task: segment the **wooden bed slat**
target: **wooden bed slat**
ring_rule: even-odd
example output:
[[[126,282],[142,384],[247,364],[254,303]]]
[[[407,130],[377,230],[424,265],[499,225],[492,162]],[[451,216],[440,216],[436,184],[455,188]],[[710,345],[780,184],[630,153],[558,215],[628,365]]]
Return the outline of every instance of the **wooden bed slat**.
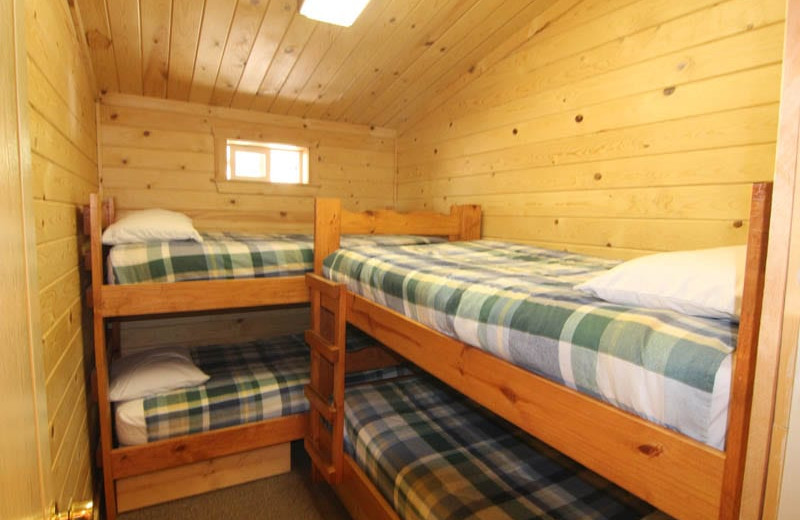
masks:
[[[158,441],[139,446],[132,446],[117,448],[112,451],[111,458],[114,478],[123,478],[219,457],[230,455],[268,446],[284,443],[301,438],[305,435],[308,425],[308,414],[294,414],[264,422],[254,423]]]
[[[303,303],[308,301],[308,292],[305,286],[303,275],[287,277],[202,281],[192,281],[173,283],[150,283],[123,285],[104,285],[100,309],[105,317],[114,317],[216,310],[254,307],[270,305]]]

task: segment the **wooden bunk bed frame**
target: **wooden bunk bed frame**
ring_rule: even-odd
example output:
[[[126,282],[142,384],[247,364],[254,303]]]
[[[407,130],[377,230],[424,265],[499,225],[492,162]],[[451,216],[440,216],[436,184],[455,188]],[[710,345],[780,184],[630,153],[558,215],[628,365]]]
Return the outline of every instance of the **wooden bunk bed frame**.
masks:
[[[309,302],[309,294],[304,275],[249,279],[110,285],[105,283],[104,248],[101,241],[102,230],[116,218],[113,200],[102,201],[99,195],[91,194],[89,206],[84,210],[84,230],[89,235],[91,244],[87,266],[91,271],[91,287],[87,295],[88,304],[93,308],[94,364],[93,385],[97,395],[100,438],[98,460],[103,469],[106,518],[112,520],[120,512],[288,471],[290,441],[302,439],[308,428],[308,413],[294,414],[264,421],[168,439],[137,446],[114,447],[113,419],[109,395],[108,365],[111,346],[119,342],[118,329],[109,331],[110,319],[127,317],[259,307]],[[348,372],[388,366],[399,363],[399,358],[383,348],[368,348],[347,355]]]
[[[315,273],[306,275],[312,296],[312,328],[307,334],[319,361],[312,363],[311,387],[327,405],[321,412],[312,405],[311,423],[306,443],[318,472],[330,482],[355,519],[397,518],[396,514],[352,459],[342,453],[343,379],[335,373],[344,370],[338,366],[346,323],[355,325],[418,366],[558,450],[671,515],[683,519],[737,519],[740,506],[764,281],[764,274],[771,199],[771,183],[753,184],[742,312],[733,369],[725,451],[721,451],[528,372],[479,349],[443,335],[367,299],[347,291],[343,284],[334,283],[321,276],[322,259],[338,248],[338,233],[351,232],[351,225],[377,233],[402,231],[402,225],[382,220],[392,216],[372,214],[363,217],[342,210],[337,200],[318,200],[315,213],[316,237]],[[334,426],[331,431],[316,423],[321,416]],[[411,224],[419,221],[412,215],[405,215],[401,222]]]

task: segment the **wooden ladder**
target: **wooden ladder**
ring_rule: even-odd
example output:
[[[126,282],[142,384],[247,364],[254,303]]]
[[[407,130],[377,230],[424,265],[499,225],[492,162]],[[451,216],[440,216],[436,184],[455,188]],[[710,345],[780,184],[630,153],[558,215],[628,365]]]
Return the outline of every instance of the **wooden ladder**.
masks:
[[[310,290],[311,310],[311,328],[305,332],[305,339],[311,348],[310,382],[305,388],[305,394],[310,403],[309,426],[304,444],[313,465],[312,476],[316,479],[321,477],[331,484],[340,483],[342,478],[343,454],[346,318],[346,291],[344,285],[334,283],[314,274],[306,274],[306,283]]]

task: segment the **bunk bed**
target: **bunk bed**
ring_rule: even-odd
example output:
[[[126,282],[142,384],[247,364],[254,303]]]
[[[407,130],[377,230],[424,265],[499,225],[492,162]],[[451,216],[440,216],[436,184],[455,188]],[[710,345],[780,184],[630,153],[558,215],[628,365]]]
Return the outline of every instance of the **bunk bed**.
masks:
[[[89,257],[86,263],[91,272],[91,286],[86,299],[93,311],[94,358],[93,385],[97,397],[100,438],[98,458],[103,469],[106,518],[113,520],[120,511],[120,497],[126,510],[189,494],[193,494],[284,471],[289,457],[288,442],[304,438],[308,425],[308,413],[291,413],[253,422],[175,436],[139,445],[122,446],[115,442],[112,407],[109,394],[109,367],[119,345],[118,318],[201,312],[307,303],[310,297],[302,274],[312,268],[310,260],[289,270],[278,270],[259,277],[238,278],[224,273],[220,279],[196,279],[177,281],[114,284],[105,282],[108,248],[104,247],[102,237],[104,229],[116,219],[113,200],[104,201],[93,193],[84,214],[84,228],[90,239]],[[398,357],[379,347],[358,349],[348,354],[348,371],[352,372],[397,365]],[[174,493],[164,493],[166,487],[161,483],[180,481]],[[303,244],[307,257],[310,245]]]
[[[329,266],[342,258],[328,255],[338,249],[337,233],[346,233],[365,218],[369,218],[373,232],[398,232],[402,227],[344,211],[336,200],[318,200],[314,219],[325,232],[317,235],[315,273],[306,276],[312,292],[312,322],[306,338],[318,354],[312,354],[311,394],[319,393],[312,402],[311,423],[305,443],[318,472],[332,484],[356,518],[396,518],[393,511],[353,461],[342,453],[343,395],[343,359],[340,355],[347,323],[357,326],[408,360],[535,437],[674,517],[690,519],[737,518],[742,484],[761,304],[772,184],[762,183],[753,185],[741,313],[732,364],[724,447],[714,447],[691,437],[525,369],[474,346],[441,333],[375,301],[378,289],[366,287],[362,296],[350,283],[336,283],[323,276],[323,261]],[[384,281],[396,288],[404,283],[400,276],[386,275]],[[414,230],[415,216],[406,214],[404,221]]]

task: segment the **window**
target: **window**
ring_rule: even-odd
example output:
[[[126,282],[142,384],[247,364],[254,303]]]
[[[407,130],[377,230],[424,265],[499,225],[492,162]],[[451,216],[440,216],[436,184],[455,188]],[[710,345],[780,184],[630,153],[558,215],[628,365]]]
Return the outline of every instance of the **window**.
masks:
[[[309,185],[308,148],[296,145],[227,139],[226,144],[226,159],[225,180],[256,181],[269,183]]]

